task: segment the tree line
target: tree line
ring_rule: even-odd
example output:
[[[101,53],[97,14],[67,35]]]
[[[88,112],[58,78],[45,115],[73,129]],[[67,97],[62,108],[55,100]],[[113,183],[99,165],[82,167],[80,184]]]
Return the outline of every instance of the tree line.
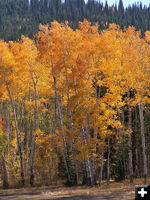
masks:
[[[141,37],[141,31],[136,31],[134,27],[129,27],[122,30],[117,24],[110,24],[107,30],[99,31],[98,23],[93,25],[86,20],[79,23],[79,28],[74,30],[69,26],[67,22],[63,23],[54,22],[47,25],[39,25],[39,31],[33,40],[23,35],[19,41],[0,41],[0,168],[1,180],[5,189],[10,185],[41,184],[50,184],[61,178],[67,185],[83,184],[91,185],[102,184],[103,179],[106,179],[109,185],[110,179],[117,180],[129,179],[131,183],[136,178],[143,178],[145,185],[149,174],[150,154],[149,144],[150,140],[150,126],[149,122],[150,118],[150,81],[149,77],[150,73],[150,31],[145,32],[145,37]]]
[[[0,2],[0,38],[7,40],[15,40],[20,38],[22,34],[31,37],[36,33],[39,24],[46,24],[55,20],[62,22],[69,21],[70,25],[73,29],[76,29],[79,21],[84,21],[82,20],[87,19],[92,22],[98,22],[101,30],[108,28],[110,23],[114,23],[118,24],[122,28],[130,26],[134,26],[137,30],[141,30],[144,35],[145,31],[150,29],[150,20],[149,22],[150,14],[150,8],[142,5],[142,3],[136,4],[125,8],[122,0],[120,0],[118,6],[116,5],[109,6],[106,0],[106,5],[96,0],[89,0],[86,4],[84,0],[66,0],[64,1],[58,0],[2,0]]]

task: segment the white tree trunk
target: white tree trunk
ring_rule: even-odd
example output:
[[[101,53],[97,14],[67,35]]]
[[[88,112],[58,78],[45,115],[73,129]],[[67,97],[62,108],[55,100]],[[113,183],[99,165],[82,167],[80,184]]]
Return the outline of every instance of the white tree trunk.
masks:
[[[128,147],[129,151],[128,149],[129,163],[129,173],[130,183],[133,183],[133,167],[132,152],[132,134],[131,136],[132,131],[132,113],[131,108],[128,102],[128,130],[131,131],[131,133],[129,133],[128,142]],[[130,98],[130,92],[128,92],[128,98]]]
[[[140,122],[141,136],[142,147],[143,161],[143,169],[144,167],[143,171],[144,175],[143,173],[144,177],[144,184],[147,184],[147,171],[148,173],[147,164],[147,160],[146,151],[145,138],[145,134],[144,119],[144,112],[143,114],[144,110],[143,105],[142,103],[138,105],[139,109]]]

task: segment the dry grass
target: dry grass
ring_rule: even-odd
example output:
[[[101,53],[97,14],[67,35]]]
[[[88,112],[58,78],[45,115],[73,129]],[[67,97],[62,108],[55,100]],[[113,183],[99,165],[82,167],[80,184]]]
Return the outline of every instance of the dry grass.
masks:
[[[128,182],[116,183],[112,183],[108,186],[104,186],[100,188],[98,187],[71,187],[69,188],[61,186],[53,186],[49,187],[47,186],[43,187],[25,188],[18,189],[0,190],[0,200],[107,200],[111,199],[114,200],[124,200],[122,199],[129,200],[133,200],[134,198],[134,189],[135,185],[139,185],[142,184],[142,180],[136,180],[134,184],[128,184]]]

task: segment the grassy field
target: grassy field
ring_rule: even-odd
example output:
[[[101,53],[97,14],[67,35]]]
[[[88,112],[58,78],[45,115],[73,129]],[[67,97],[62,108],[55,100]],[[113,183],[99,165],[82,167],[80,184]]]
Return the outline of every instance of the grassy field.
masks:
[[[4,190],[0,190],[0,200],[52,200],[106,200],[110,199],[115,200],[123,200],[121,199],[129,200],[133,200],[134,198],[134,189],[135,185],[140,184],[142,183],[140,181],[136,182],[136,180],[134,184],[123,183],[112,183],[108,186],[102,186],[101,188],[97,187],[83,187],[85,186],[79,187],[73,187],[53,186],[38,187],[28,188],[14,189]]]

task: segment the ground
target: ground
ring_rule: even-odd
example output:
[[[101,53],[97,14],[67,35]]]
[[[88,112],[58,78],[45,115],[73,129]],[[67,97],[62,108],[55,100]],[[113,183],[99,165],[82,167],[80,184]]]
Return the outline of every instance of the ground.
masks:
[[[15,189],[4,190],[0,190],[0,200],[110,200],[108,199],[117,200],[124,200],[122,199],[129,200],[133,200],[134,198],[134,184],[118,183],[111,183],[110,186],[96,187],[69,187],[71,188],[60,186],[51,186],[27,188]]]

